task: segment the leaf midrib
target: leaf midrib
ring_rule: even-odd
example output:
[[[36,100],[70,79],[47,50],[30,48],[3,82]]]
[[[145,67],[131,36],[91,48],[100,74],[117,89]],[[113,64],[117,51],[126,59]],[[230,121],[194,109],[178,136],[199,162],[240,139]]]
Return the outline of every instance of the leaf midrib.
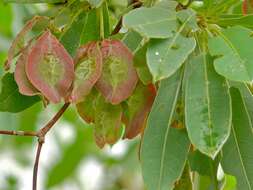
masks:
[[[211,133],[210,138],[211,146],[213,147],[214,145],[212,136],[213,132],[213,129],[211,125],[212,121],[211,113],[210,109],[211,111],[210,100],[209,84],[209,82],[207,68],[207,63],[208,65],[206,58],[206,54],[204,54],[203,56],[202,54],[204,66],[205,83],[206,98],[207,102],[208,112],[208,128],[210,129]]]

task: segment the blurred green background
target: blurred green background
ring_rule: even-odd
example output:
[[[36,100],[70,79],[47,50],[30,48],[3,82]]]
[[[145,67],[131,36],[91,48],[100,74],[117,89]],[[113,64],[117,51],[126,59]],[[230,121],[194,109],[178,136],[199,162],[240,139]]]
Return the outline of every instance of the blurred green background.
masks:
[[[39,173],[39,185],[38,189],[43,190],[140,190],[144,189],[140,169],[140,165],[138,157],[139,144],[140,140],[136,139],[131,141],[123,140],[111,147],[105,147],[102,151],[97,147],[94,142],[92,126],[89,126],[82,121],[77,114],[75,109],[72,105],[61,119],[46,137],[46,142],[42,151]],[[36,148],[36,138],[7,136],[0,136],[0,190],[29,190],[32,186],[32,173]],[[54,14],[64,5],[26,4],[5,4],[0,0],[0,76],[2,77],[4,73],[2,67],[3,64],[6,59],[7,52],[13,39],[23,26],[25,22],[34,15],[43,15]],[[0,130],[35,130],[43,126],[54,114],[60,107],[51,105],[44,109],[41,103],[38,103],[21,113],[15,114],[0,112]],[[121,6],[123,9],[127,2],[123,0],[110,1],[110,9],[114,12],[115,18],[119,15]]]

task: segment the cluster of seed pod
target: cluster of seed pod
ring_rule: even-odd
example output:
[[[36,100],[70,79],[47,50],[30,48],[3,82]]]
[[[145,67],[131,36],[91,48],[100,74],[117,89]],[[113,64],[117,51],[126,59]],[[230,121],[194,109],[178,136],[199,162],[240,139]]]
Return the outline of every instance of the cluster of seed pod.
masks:
[[[133,138],[142,132],[145,127],[147,117],[151,109],[156,93],[156,89],[154,85],[150,84],[146,86],[140,82],[135,68],[133,62],[133,53],[119,40],[106,39],[101,41],[94,41],[83,45],[77,49],[75,57],[73,59],[64,47],[55,36],[51,33],[49,29],[45,29],[45,31],[34,40],[29,40],[25,46],[20,50],[14,73],[16,82],[19,88],[21,94],[28,96],[40,95],[43,99],[45,103],[59,103],[63,101],[75,104],[80,115],[87,123],[94,123],[95,133],[95,138],[98,146],[103,147],[106,143],[111,144],[115,143],[122,135],[122,126],[124,123],[125,129],[124,138]],[[36,23],[42,17],[36,17],[27,23],[15,40],[9,52],[6,68],[10,67],[15,50],[18,46],[18,42]]]

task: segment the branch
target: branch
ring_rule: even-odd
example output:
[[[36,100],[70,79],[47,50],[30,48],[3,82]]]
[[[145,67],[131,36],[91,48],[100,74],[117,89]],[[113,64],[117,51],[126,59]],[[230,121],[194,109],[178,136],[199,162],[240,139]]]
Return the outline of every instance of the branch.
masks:
[[[37,188],[37,182],[38,170],[40,155],[42,149],[43,143],[44,142],[38,142],[36,157],[34,165],[33,174],[33,187],[32,185],[33,190],[36,190]]]
[[[7,135],[21,136],[25,136],[38,137],[38,143],[36,156],[34,165],[33,174],[33,184],[32,186],[33,190],[37,190],[37,183],[38,169],[39,163],[42,147],[45,141],[45,137],[46,135],[54,125],[61,117],[68,107],[69,107],[70,103],[65,103],[62,107],[48,123],[42,128],[38,131],[24,131],[6,130],[0,130],[0,134]]]
[[[33,172],[33,190],[37,190],[37,182],[38,170],[40,155],[42,148],[43,145],[45,141],[45,137],[46,135],[49,131],[54,125],[61,117],[68,107],[69,107],[70,103],[65,103],[63,106],[56,114],[44,127],[39,130],[38,135],[38,145],[37,150],[34,167]]]
[[[0,134],[7,135],[22,136],[33,136],[38,137],[38,132],[30,131],[19,131],[11,130],[13,131],[5,130],[0,130]]]

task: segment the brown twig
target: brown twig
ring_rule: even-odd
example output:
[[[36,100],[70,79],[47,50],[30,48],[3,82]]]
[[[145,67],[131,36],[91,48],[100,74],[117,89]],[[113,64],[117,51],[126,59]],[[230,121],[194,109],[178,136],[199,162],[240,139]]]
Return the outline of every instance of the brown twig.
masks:
[[[24,131],[4,130],[0,130],[0,134],[7,135],[21,136],[25,136],[38,137],[38,143],[36,156],[33,171],[33,179],[32,186],[33,190],[37,190],[37,180],[39,163],[42,147],[45,141],[45,137],[46,135],[54,125],[61,117],[68,107],[69,107],[70,103],[65,103],[62,107],[47,124],[42,128],[38,131]]]
[[[41,152],[43,144],[43,142],[38,142],[36,157],[34,165],[33,174],[33,187],[32,185],[33,190],[36,190],[37,188],[37,183],[38,169],[40,157]]]
[[[38,135],[38,145],[37,150],[34,167],[33,174],[33,190],[37,190],[37,182],[38,170],[40,155],[42,148],[43,145],[45,141],[45,137],[46,135],[49,131],[54,125],[61,117],[68,107],[69,107],[70,103],[65,103],[63,106],[56,114],[44,127],[39,130]]]
[[[38,133],[33,131],[19,131],[11,130],[13,131],[5,130],[0,130],[0,134],[7,135],[22,136],[36,136],[34,137],[38,136]]]

